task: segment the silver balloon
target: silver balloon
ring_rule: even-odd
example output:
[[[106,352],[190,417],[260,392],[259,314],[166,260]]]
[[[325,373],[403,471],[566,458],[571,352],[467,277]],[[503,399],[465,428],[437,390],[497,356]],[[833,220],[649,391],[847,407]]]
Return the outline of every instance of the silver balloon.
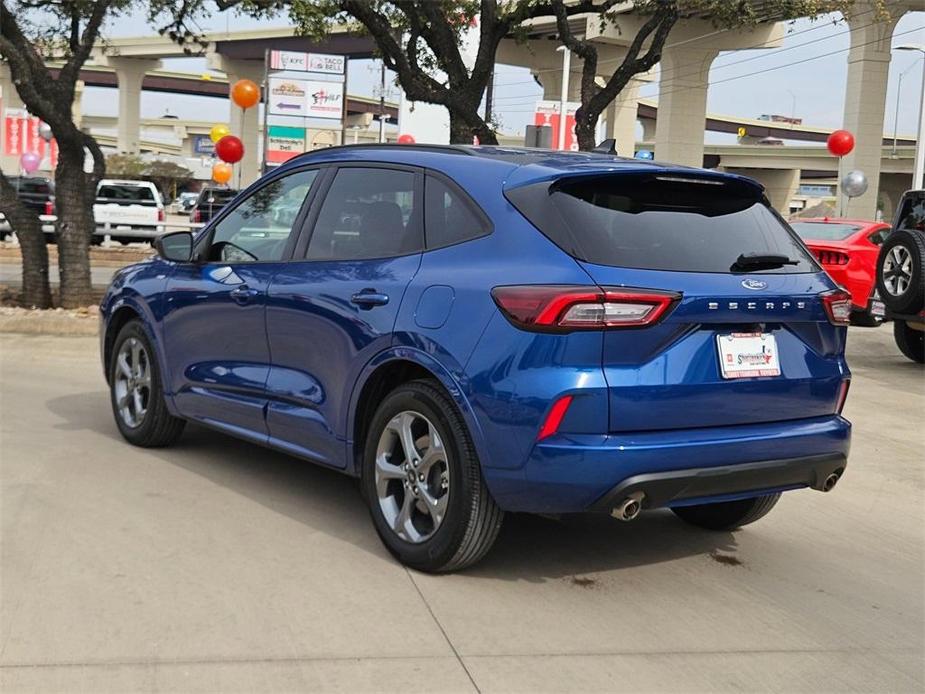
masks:
[[[46,123],[42,122],[39,126],[38,133],[41,138],[47,142],[50,142],[54,137],[52,129],[50,125]]]
[[[868,188],[868,180],[865,174],[859,170],[853,170],[846,174],[843,178],[841,182],[843,192],[850,198],[858,197],[864,194]]]

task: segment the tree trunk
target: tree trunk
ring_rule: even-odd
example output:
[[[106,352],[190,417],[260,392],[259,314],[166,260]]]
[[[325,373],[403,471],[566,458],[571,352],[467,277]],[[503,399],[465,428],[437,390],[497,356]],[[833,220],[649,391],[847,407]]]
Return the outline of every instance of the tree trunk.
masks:
[[[56,172],[56,207],[60,221],[57,235],[60,281],[60,305],[66,309],[93,304],[89,251],[91,237],[95,229],[91,198],[87,192],[87,175],[84,171],[84,151],[82,143],[70,143],[66,145],[59,140],[59,160]]]
[[[49,264],[46,244],[40,221],[37,215],[18,200],[14,187],[4,178],[0,183],[0,209],[17,235],[20,245],[22,260],[22,285],[21,304],[28,307],[47,308],[51,307],[51,295],[48,276]]]
[[[581,151],[592,151],[597,144],[595,140],[596,136],[597,114],[592,118],[589,113],[585,112],[585,107],[581,106],[576,113],[576,119],[575,132],[578,145]]]
[[[479,143],[494,145],[498,144],[496,134],[476,112],[472,115],[450,112],[450,144],[473,144],[473,136],[478,137]]]

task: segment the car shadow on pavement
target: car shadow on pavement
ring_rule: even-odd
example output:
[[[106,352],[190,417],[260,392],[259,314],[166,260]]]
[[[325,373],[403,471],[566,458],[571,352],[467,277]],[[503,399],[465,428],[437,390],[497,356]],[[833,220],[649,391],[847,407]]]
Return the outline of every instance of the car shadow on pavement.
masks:
[[[98,391],[59,397],[47,402],[48,409],[63,420],[53,427],[65,431],[86,430],[97,432],[129,455],[166,462],[203,477],[270,510],[293,519],[317,532],[327,533],[382,558],[388,555],[375,533],[355,480],[334,470],[254,445],[190,423],[178,443],[166,449],[137,449],[122,440],[113,421],[106,391]],[[668,511],[645,512],[637,520],[627,523],[602,515],[578,515],[555,519],[523,514],[508,514],[494,548],[479,564],[463,572],[471,577],[540,582],[602,571],[610,571],[677,560],[688,556],[707,555],[721,559],[733,557],[737,546],[733,532],[707,532],[685,525]]]

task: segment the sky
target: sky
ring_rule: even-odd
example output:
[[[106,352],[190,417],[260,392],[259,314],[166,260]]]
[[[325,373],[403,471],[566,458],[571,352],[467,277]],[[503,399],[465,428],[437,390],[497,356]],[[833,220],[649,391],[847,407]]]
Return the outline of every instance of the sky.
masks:
[[[712,64],[707,112],[753,118],[766,113],[795,115],[811,126],[841,127],[851,27],[837,15],[827,15],[814,21],[800,20],[787,24],[787,34],[779,48],[722,52]],[[925,47],[925,12],[912,12],[902,17],[895,28],[886,102],[885,132],[892,133],[895,122],[900,135],[916,132],[923,81],[923,52],[895,50],[897,46],[913,44]],[[521,133],[532,118],[534,106],[543,93],[526,68],[498,65],[495,75],[495,110],[505,133]],[[212,98],[144,93],[142,97],[142,117],[159,117],[167,111],[181,118],[200,119],[205,108],[218,121],[227,119],[228,103]],[[378,61],[351,61],[348,85],[349,94],[371,96],[376,94],[379,76]],[[83,109],[92,115],[117,115],[117,98],[115,89],[86,88]],[[219,15],[202,26],[203,31],[222,31],[232,24],[236,30],[286,25],[285,19],[259,21],[248,18]],[[138,27],[146,25],[141,15],[127,15],[110,22],[106,32],[111,37],[139,35]],[[197,73],[206,70],[204,59],[165,60],[165,68]],[[658,95],[657,68],[656,80],[642,88],[640,96],[654,98]],[[718,143],[734,141],[734,136],[710,133],[706,141]],[[392,85],[387,98],[397,100],[398,90]],[[902,77],[897,109],[897,91]]]

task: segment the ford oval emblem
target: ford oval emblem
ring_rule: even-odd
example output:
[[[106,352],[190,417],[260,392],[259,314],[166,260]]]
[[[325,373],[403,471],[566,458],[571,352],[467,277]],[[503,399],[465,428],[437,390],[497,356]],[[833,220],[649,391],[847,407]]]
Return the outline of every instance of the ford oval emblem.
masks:
[[[744,288],[751,290],[762,290],[767,288],[768,284],[764,281],[752,279],[744,279],[741,283]]]

